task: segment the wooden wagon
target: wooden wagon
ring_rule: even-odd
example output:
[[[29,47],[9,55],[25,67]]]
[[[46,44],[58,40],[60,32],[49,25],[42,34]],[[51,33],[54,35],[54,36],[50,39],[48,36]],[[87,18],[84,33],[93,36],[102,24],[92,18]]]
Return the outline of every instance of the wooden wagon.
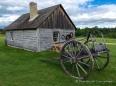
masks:
[[[56,58],[46,59],[42,60],[41,58],[41,61],[47,61],[56,60],[60,60],[62,67],[67,74],[74,78],[82,80],[83,79],[87,78],[89,76],[93,69],[100,70],[102,70],[108,65],[109,61],[109,49],[107,48],[102,32],[101,35],[104,42],[102,43],[97,40],[96,39],[91,33],[89,33],[87,39],[84,43],[78,41],[74,39],[71,39],[66,42],[61,48],[60,51],[60,58]]]

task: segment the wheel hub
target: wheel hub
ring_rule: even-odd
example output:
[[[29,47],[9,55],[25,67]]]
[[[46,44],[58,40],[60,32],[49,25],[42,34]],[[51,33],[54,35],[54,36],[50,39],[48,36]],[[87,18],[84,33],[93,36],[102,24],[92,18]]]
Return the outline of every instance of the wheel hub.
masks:
[[[75,57],[74,57],[70,58],[70,60],[71,64],[79,62],[77,61],[79,60]]]

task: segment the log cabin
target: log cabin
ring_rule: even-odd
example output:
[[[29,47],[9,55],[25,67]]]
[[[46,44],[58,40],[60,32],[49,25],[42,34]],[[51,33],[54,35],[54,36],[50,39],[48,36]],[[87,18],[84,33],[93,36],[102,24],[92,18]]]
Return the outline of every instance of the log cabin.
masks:
[[[33,2],[30,2],[29,6],[30,8],[30,13],[27,13],[22,15],[17,19],[5,28],[6,34],[6,42],[8,46],[10,46],[32,51],[39,52],[51,49],[53,45],[53,43],[57,42],[61,42],[67,40],[68,35],[73,34],[73,38],[74,36],[76,27],[75,27],[74,23],[73,23],[68,15],[64,9],[61,4],[56,5],[54,6],[39,10],[37,10],[37,3]]]

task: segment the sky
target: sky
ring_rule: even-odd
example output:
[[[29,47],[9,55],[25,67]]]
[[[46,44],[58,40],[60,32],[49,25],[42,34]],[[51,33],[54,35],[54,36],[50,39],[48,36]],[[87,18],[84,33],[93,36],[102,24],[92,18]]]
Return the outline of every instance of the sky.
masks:
[[[75,25],[75,26],[80,28],[91,27],[97,26],[100,27],[116,27],[116,0],[17,0],[0,0],[0,26],[6,26],[10,24],[19,17],[23,14],[28,13],[29,13],[29,3],[32,2],[32,1],[37,3],[38,5],[38,10],[41,9],[49,7],[54,5],[61,4],[63,4],[62,5],[71,19]]]

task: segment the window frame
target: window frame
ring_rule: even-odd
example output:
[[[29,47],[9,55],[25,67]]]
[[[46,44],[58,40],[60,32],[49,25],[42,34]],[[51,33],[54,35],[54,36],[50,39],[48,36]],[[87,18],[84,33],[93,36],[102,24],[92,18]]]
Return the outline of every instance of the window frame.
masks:
[[[53,34],[53,39],[52,37],[53,42],[59,42],[59,31],[54,31]],[[56,40],[57,41],[54,40],[55,38]]]
[[[11,39],[9,40],[13,41],[13,32],[10,32]]]

